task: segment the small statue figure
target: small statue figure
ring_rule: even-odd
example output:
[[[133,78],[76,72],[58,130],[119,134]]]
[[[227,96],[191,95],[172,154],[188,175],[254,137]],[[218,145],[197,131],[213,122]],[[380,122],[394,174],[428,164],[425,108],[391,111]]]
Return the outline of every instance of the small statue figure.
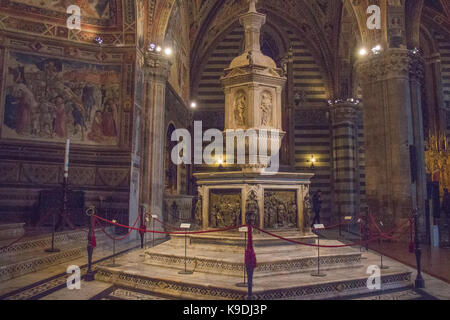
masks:
[[[312,209],[312,205],[311,200],[309,194],[307,194],[304,199],[304,209],[303,214],[304,218],[303,221],[303,225],[304,231],[308,233],[311,232],[311,223]]]
[[[203,200],[201,195],[199,195],[198,200],[196,204],[195,211],[195,224],[198,228],[202,228],[203,224],[202,222],[203,220],[203,209],[202,211],[203,205]]]
[[[246,202],[246,223],[249,224],[255,225],[259,224],[259,209],[257,197],[256,193],[253,189],[249,194],[249,196]]]
[[[235,104],[234,111],[236,123],[239,126],[244,126],[246,121],[245,117],[245,113],[247,106],[247,101],[245,93],[243,91],[239,91],[235,100]]]

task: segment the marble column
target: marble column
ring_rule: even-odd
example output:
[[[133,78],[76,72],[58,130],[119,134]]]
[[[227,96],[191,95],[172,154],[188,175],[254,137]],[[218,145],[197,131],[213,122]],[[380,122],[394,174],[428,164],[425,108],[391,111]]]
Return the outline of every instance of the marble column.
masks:
[[[423,158],[424,152],[422,116],[420,92],[417,80],[420,76],[421,64],[417,55],[406,49],[390,48],[380,53],[362,58],[357,65],[363,94],[364,108],[364,125],[366,145],[366,191],[367,203],[370,210],[382,218],[386,224],[398,224],[411,214],[412,209],[418,206],[421,212],[424,213],[425,167]]]
[[[346,216],[353,216],[358,213],[359,199],[359,178],[358,161],[357,130],[358,108],[359,101],[350,99],[346,101],[340,101],[330,102],[330,114],[332,128],[333,154],[333,203],[332,208],[333,214],[336,219]]]
[[[164,185],[164,157],[165,135],[164,129],[166,85],[169,74],[171,63],[169,58],[164,55],[148,52],[145,58],[145,91],[146,97],[144,111],[142,130],[142,151],[141,194],[140,201],[152,215],[157,215],[162,219]]]

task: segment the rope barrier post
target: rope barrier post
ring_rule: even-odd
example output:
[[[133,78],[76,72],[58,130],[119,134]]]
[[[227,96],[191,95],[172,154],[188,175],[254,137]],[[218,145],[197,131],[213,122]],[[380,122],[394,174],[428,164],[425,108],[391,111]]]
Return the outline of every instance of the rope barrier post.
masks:
[[[152,230],[155,230],[155,220],[159,217],[156,215],[152,215]],[[152,233],[152,247],[156,246],[155,245],[155,238],[154,240],[155,235],[156,234]]]
[[[60,252],[60,249],[54,247],[56,246],[54,244],[55,240],[55,230],[56,228],[55,223],[56,225],[55,217],[55,213],[53,209],[52,212],[52,231],[51,244],[51,248],[45,249],[45,252],[50,253],[55,253]]]
[[[140,221],[140,227],[141,231],[139,231],[140,238],[141,244],[141,249],[144,249],[145,239],[145,233],[143,229],[144,229],[145,217],[145,210],[144,206],[141,206]]]
[[[323,224],[315,224],[313,228],[317,233],[316,232],[317,238],[317,251],[318,249],[317,256],[317,271],[312,273],[311,272],[311,276],[318,277],[325,277],[326,275],[325,273],[321,273],[320,270],[320,235],[319,230],[321,230],[325,228]]]
[[[379,239],[380,259],[380,266],[379,266],[381,270],[385,270],[390,268],[389,267],[383,264],[383,256],[381,248],[382,246],[382,239],[380,235]],[[379,222],[382,227],[384,226],[381,220],[380,222]]]
[[[193,274],[193,272],[187,270],[187,233],[185,233],[185,253],[184,264],[185,266],[184,271],[180,271],[179,274],[184,275],[189,275]],[[191,228],[191,224],[184,223],[180,225],[180,229],[184,229],[187,230]]]
[[[243,232],[244,234],[244,252],[247,245],[247,237],[248,227],[241,227],[239,230],[239,232]],[[247,287],[246,274],[246,269],[244,265],[243,272],[243,279],[244,279],[242,283],[237,283],[236,286],[239,287]]]
[[[115,261],[116,251],[116,240],[117,239],[113,238],[113,248],[112,263],[107,267],[111,267],[113,268],[121,266],[118,263],[117,265]],[[112,221],[115,225],[117,222],[116,220],[112,220]],[[115,232],[114,233],[115,235]]]
[[[425,287],[425,282],[422,276],[421,271],[421,250],[419,233],[418,222],[418,209],[416,209],[414,213],[414,234],[415,232],[414,239],[415,251],[417,267],[417,276],[415,282],[415,288],[420,289],[426,288]]]
[[[95,275],[95,274],[92,269],[92,261],[94,248],[96,247],[95,232],[95,207],[91,207],[86,210],[86,214],[89,218],[88,245],[87,243],[88,261],[88,268],[87,272],[85,276],[85,281],[89,282],[94,281]]]

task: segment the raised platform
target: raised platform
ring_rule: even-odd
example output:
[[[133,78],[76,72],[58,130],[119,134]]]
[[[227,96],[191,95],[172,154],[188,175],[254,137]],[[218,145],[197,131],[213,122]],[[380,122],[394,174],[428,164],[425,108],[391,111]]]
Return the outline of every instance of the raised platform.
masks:
[[[76,230],[61,232],[55,234],[55,247],[61,250],[59,252],[49,253],[44,251],[51,247],[51,234],[24,238],[20,241],[12,245],[0,250],[0,282],[44,269],[50,266],[66,262],[87,255],[87,230]],[[97,231],[97,246],[103,246],[112,242],[101,233]],[[7,240],[4,245],[11,242]]]
[[[178,272],[184,269],[184,237],[174,237],[169,241],[154,248],[145,251],[145,259],[139,251],[128,254],[118,260],[121,267],[115,268],[99,266],[96,279],[122,286],[129,287],[183,299],[236,299],[241,300],[247,298],[247,288],[237,288],[236,284],[243,281],[244,267],[244,248],[243,237],[235,234],[222,234],[221,236],[201,235],[189,237],[187,251],[187,268],[193,275],[182,275]],[[254,299],[316,299],[343,297],[367,292],[367,266],[379,264],[379,257],[371,253],[364,253],[367,259],[361,260],[362,255],[359,249],[347,248],[321,248],[321,270],[328,274],[323,278],[312,277],[311,272],[317,269],[317,248],[277,243],[271,243],[268,237],[261,235],[255,235],[255,247],[258,263],[254,276]],[[410,273],[398,263],[382,271],[383,290],[410,286]],[[340,243],[336,241],[324,240],[320,243],[333,245]],[[314,237],[303,237],[296,235],[305,241],[314,241]],[[281,232],[286,237],[295,235]],[[212,240],[216,241],[213,245]]]

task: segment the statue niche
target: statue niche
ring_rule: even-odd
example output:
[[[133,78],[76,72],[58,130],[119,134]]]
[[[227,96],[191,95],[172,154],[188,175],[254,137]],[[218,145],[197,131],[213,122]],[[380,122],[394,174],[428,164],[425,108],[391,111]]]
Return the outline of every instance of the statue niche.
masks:
[[[246,124],[246,115],[245,115],[247,108],[247,99],[246,94],[243,90],[239,90],[236,94],[234,106],[234,112],[235,122],[237,126],[245,126]]]
[[[202,195],[199,195],[198,198],[195,209],[195,226],[199,229],[201,229],[203,224],[203,199]]]
[[[259,226],[259,208],[257,195],[255,190],[251,190],[248,196],[246,203],[246,222],[247,224],[251,224],[255,226]]]
[[[271,125],[272,115],[272,94],[268,91],[264,91],[261,96],[261,107],[260,105],[261,113],[261,125],[264,126],[269,126]]]

